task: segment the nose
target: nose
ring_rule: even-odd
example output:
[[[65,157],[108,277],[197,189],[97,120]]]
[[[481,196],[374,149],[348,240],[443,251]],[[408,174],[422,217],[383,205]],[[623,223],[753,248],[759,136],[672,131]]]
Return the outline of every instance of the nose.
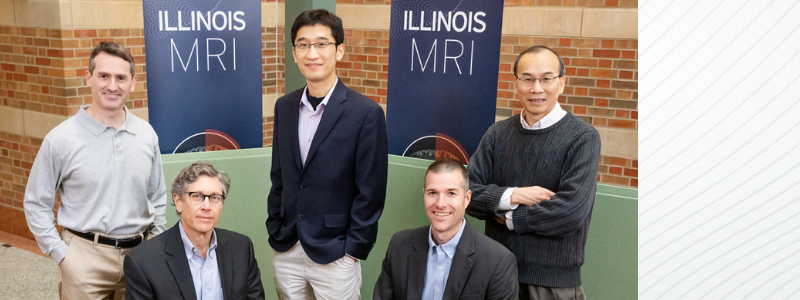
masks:
[[[118,84],[118,80],[116,78],[112,77],[109,81],[109,83],[107,87],[107,89],[111,91],[115,91],[119,88]]]
[[[544,91],[543,85],[541,83],[541,79],[535,79],[531,86],[530,87],[531,92],[534,93],[540,93]]]
[[[309,47],[307,57],[312,59],[318,57],[319,55],[318,51],[317,50],[316,45],[313,45]]]
[[[447,203],[445,198],[444,195],[439,195],[436,200],[435,204],[437,208],[442,208],[446,207],[446,203]]]
[[[201,209],[206,210],[210,210],[212,205],[211,203],[210,196],[206,195],[204,196],[204,200],[200,205]]]

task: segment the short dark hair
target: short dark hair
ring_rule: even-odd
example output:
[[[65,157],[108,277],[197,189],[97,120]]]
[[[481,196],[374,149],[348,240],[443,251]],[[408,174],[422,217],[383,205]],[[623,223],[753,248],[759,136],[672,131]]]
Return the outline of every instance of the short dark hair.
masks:
[[[551,48],[547,46],[541,45],[537,45],[529,48],[519,54],[514,63],[513,70],[515,78],[519,78],[517,75],[517,66],[521,58],[525,55],[529,53],[538,53],[546,50],[551,52],[557,56],[559,63],[559,76],[565,76],[565,66],[562,58],[556,51]]]
[[[464,192],[468,191],[469,189],[468,173],[466,168],[461,163],[457,161],[452,159],[447,158],[445,159],[437,160],[432,163],[426,170],[423,183],[425,188],[427,181],[427,177],[429,173],[435,173],[439,174],[449,172],[460,171],[461,174],[464,180]]]
[[[91,53],[89,63],[89,71],[92,75],[95,68],[94,58],[102,52],[107,54],[121,58],[126,61],[130,64],[130,69],[131,77],[135,76],[135,68],[134,61],[133,57],[127,49],[116,43],[112,42],[103,41],[96,46]]]
[[[302,12],[295,20],[291,30],[291,38],[292,46],[294,46],[298,30],[305,26],[312,26],[319,24],[330,28],[336,46],[344,43],[344,32],[341,18],[326,10],[322,9],[317,9],[315,10],[310,10]]]

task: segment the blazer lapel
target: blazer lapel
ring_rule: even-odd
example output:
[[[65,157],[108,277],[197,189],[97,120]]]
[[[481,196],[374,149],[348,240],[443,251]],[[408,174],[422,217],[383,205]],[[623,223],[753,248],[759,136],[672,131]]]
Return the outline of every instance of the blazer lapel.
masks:
[[[231,299],[232,295],[232,271],[232,259],[231,254],[228,250],[226,246],[227,239],[219,234],[219,231],[217,231],[217,245],[216,249],[218,269],[220,274],[223,293],[223,299]]]
[[[314,157],[317,150],[322,143],[331,131],[338,120],[344,109],[341,104],[346,101],[346,90],[344,84],[339,80],[334,87],[334,90],[327,104],[323,113],[322,118],[313,139],[309,149],[305,164],[307,166]]]
[[[288,125],[290,123],[289,129],[282,132],[288,134],[289,142],[292,148],[293,158],[298,170],[302,170],[302,162],[300,153],[298,132],[299,118],[299,107],[303,93],[301,92],[296,99],[292,99],[292,103],[288,109],[289,111],[287,115],[289,119]]]
[[[421,239],[416,236],[413,242],[413,250],[410,254],[409,252],[407,261],[408,263],[407,268],[408,272],[406,281],[408,285],[407,292],[407,300],[417,299],[421,299],[424,286],[424,280],[427,260],[428,246],[427,236],[428,230],[423,230],[424,234],[420,235]]]
[[[178,223],[165,233],[169,235],[166,241],[165,251],[167,255],[166,260],[168,266],[182,294],[184,299],[197,299],[190,269],[183,246],[178,225]]]
[[[464,231],[458,244],[456,250],[446,284],[443,299],[458,299],[463,289],[473,264],[473,261],[470,257],[475,253],[474,240],[474,230],[468,225],[466,225]]]

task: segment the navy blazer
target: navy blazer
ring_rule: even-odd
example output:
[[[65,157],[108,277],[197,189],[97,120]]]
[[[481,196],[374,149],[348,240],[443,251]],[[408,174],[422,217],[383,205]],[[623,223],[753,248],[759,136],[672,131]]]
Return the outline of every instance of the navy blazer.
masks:
[[[134,248],[124,259],[124,272],[127,284],[125,299],[197,299],[190,269],[181,237],[179,227],[176,223],[172,228]],[[265,297],[258,266],[254,256],[253,244],[248,237],[231,231],[215,228],[217,239],[217,246],[216,251],[223,293],[223,299],[264,299]]]
[[[342,82],[338,81],[327,103],[319,125],[310,146],[305,165],[301,163],[298,135],[299,106],[304,89],[299,89],[278,99],[275,108],[271,177],[272,184],[268,200],[268,217],[266,223],[270,244],[275,251],[282,252],[290,250],[299,240],[309,258],[318,264],[326,264],[343,257],[345,253],[362,260],[366,259],[377,238],[378,221],[384,207],[388,167],[388,146],[383,109],[370,99],[346,87]]]
[[[443,299],[485,299],[514,300],[518,299],[518,277],[517,260],[513,253],[497,242],[473,229],[467,224],[456,248],[451,267],[445,286]],[[373,295],[373,300],[387,300],[391,299],[402,300],[421,299],[423,290],[427,263],[429,226],[400,231],[393,236],[382,265],[382,271],[375,285]]]

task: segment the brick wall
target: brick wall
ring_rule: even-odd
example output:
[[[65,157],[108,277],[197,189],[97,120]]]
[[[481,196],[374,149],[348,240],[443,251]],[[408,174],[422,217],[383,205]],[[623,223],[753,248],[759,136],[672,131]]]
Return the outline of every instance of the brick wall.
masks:
[[[102,41],[113,41],[122,45],[130,50],[134,58],[138,80],[135,91],[130,94],[130,101],[126,105],[130,108],[142,108],[147,106],[146,87],[146,74],[144,74],[144,44],[143,29],[107,29],[61,30],[37,28],[0,27],[0,47],[2,76],[6,79],[0,87],[0,93],[3,97],[3,105],[23,109],[59,115],[69,116],[75,114],[80,105],[91,103],[91,91],[85,84],[85,73],[88,69],[88,58],[95,45]]]
[[[285,38],[285,27],[262,28],[262,95],[277,94],[285,94]],[[269,116],[262,119],[262,140],[263,147],[272,147],[272,132],[274,117]]]
[[[387,100],[388,74],[389,31],[345,30],[345,44],[346,48],[345,55],[341,61],[337,63],[337,74],[348,87],[368,97],[377,103],[385,105]]]

